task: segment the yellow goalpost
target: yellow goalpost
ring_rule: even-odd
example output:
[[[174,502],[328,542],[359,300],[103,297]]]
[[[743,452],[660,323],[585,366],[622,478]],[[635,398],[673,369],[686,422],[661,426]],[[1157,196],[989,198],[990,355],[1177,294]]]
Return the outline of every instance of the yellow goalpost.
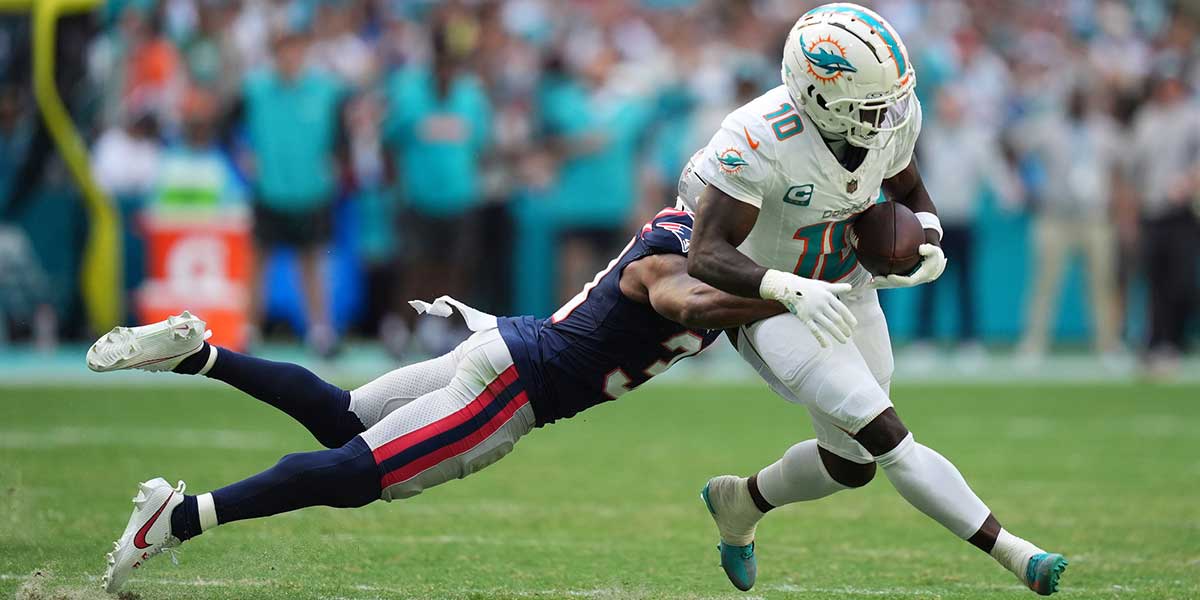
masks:
[[[87,149],[71,120],[54,82],[56,24],[60,15],[94,10],[103,0],[0,0],[0,12],[25,12],[31,15],[33,55],[33,91],[42,118],[63,159],[82,194],[89,219],[89,233],[82,264],[80,286],[89,324],[97,332],[105,331],[121,322],[123,315],[123,283],[120,217],[105,193],[97,186],[90,170]]]

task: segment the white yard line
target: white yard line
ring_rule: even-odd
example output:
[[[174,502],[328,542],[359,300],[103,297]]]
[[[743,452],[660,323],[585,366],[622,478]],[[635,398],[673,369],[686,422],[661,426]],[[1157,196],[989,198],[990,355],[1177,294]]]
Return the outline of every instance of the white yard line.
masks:
[[[632,600],[651,597],[658,598],[664,597],[660,591],[642,588],[613,587],[578,589],[551,588],[542,590],[517,590],[509,588],[482,588],[466,587],[454,589],[450,594],[454,597],[462,595],[474,595],[528,598],[584,598]],[[129,580],[129,584],[154,585],[202,588],[218,587],[235,588],[259,588],[285,585],[283,581],[272,579],[219,579],[201,578],[179,579],[134,577]],[[387,598],[403,598],[422,599],[439,598],[425,593],[415,593],[401,587],[358,584],[349,587],[354,591],[375,594],[385,594]],[[689,594],[678,597],[694,600],[720,600],[731,598],[742,600],[766,600],[760,596],[730,593],[709,596]],[[66,578],[51,574],[46,577],[48,584],[53,585],[57,582],[81,582],[99,585],[99,578],[95,576],[82,576]],[[32,578],[31,574],[0,573],[0,580],[24,581]],[[361,600],[361,596],[321,596],[322,600]]]
[[[949,592],[967,590],[1011,593],[1025,591],[1024,587],[1016,583],[1009,585],[949,582],[939,587],[919,587],[893,586],[876,588],[855,586],[812,586],[784,583],[759,586],[762,591],[799,594],[815,594],[825,597],[905,597],[922,598],[935,597]],[[608,598],[625,600],[643,598],[664,598],[662,590],[615,586],[598,588],[570,589],[552,588],[541,590],[520,590],[508,588],[458,588],[449,593],[455,596],[472,595],[530,598]],[[135,578],[129,580],[134,584],[205,588],[215,587],[236,588],[257,588],[286,585],[282,580],[249,578],[235,579],[205,578]],[[384,594],[389,598],[432,598],[426,593],[416,594],[401,587],[358,584],[347,589],[372,594]],[[1087,587],[1071,586],[1065,589],[1073,594],[1135,594],[1139,590],[1127,586],[1114,585],[1106,587]],[[743,600],[764,600],[764,597],[730,592],[715,595],[683,594],[675,597],[697,600],[718,600],[732,598]],[[47,577],[47,583],[53,584],[57,581],[99,584],[99,578],[95,576],[62,577],[52,574]],[[0,581],[24,581],[31,578],[32,574],[0,573]],[[361,600],[361,596],[320,596],[324,600]]]
[[[919,597],[924,598],[940,596],[949,592],[965,590],[1016,593],[1028,592],[1027,588],[1014,581],[1011,585],[979,583],[948,582],[938,587],[916,587],[896,586],[875,588],[852,586],[809,586],[784,583],[763,586],[765,590],[792,593],[818,594],[829,597]],[[1067,583],[1062,590],[1075,594],[1123,593],[1129,594],[1136,593],[1136,589],[1127,586],[1115,585],[1107,587],[1080,587]]]

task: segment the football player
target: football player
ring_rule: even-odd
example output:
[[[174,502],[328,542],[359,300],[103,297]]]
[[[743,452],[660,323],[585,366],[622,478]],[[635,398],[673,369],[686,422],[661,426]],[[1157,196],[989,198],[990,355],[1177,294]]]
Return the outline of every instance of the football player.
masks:
[[[719,529],[721,564],[736,588],[750,590],[757,575],[753,541],[757,522],[771,509],[790,503],[812,500],[869,483],[879,467],[908,503],[991,556],[1038,594],[1052,594],[1068,561],[1006,531],[946,458],[915,440],[888,399],[893,361],[885,319],[875,289],[913,286],[935,280],[946,266],[936,210],[923,185],[912,153],[923,119],[914,91],[916,75],[899,35],[878,14],[852,3],[819,6],[800,17],[786,39],[780,85],[728,115],[706,148],[694,154],[680,181],[680,201],[698,214],[688,265],[689,274],[719,289],[742,296],[780,301],[791,313],[742,326],[736,336],[737,349],[778,394],[809,409],[817,438],[793,445],[780,460],[748,478],[724,476],[711,479],[701,493]],[[927,243],[920,246],[921,262],[913,273],[871,277],[857,262],[847,240],[847,228],[853,217],[874,203],[896,201],[909,207],[924,225]]]
[[[723,329],[786,312],[779,302],[746,298],[721,292],[686,275],[686,259],[694,217],[685,210],[665,209],[641,230],[613,261],[553,316],[544,320],[531,317],[495,318],[443,297],[432,303],[413,302],[417,310],[447,317],[456,307],[475,333],[449,354],[395,370],[351,392],[329,384],[302,367],[255,358],[210,345],[205,322],[187,312],[153,325],[115,329],[98,340],[87,353],[87,366],[97,372],[133,369],[203,375],[226,383],[285,412],[309,430],[328,450],[285,455],[276,465],[255,476],[203,494],[187,495],[182,480],[175,487],[159,477],[140,484],[126,529],[109,554],[103,585],[113,593],[147,560],[218,525],[277,514],[310,506],[359,507],[375,501],[407,498],[452,479],[464,477],[502,458],[528,432],[618,397],[710,345]]]

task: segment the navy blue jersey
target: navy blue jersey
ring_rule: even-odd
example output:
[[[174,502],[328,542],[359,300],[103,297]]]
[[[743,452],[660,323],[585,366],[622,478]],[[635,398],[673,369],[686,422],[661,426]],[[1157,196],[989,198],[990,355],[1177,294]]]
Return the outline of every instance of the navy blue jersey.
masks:
[[[529,317],[507,317],[498,319],[499,330],[511,353],[519,375],[524,382],[539,426],[572,416],[595,405],[614,399],[666,370],[677,361],[696,354],[716,340],[721,330],[691,329],[660,316],[649,305],[636,302],[622,294],[619,283],[624,267],[648,255],[667,253],[687,255],[693,223],[692,213],[665,208],[632,239],[619,256],[575,297],[548,319]]]

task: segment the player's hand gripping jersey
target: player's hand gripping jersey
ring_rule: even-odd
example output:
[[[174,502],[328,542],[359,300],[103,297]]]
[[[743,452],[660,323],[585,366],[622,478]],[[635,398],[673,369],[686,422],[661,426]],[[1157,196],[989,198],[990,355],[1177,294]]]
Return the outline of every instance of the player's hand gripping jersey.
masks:
[[[622,293],[619,284],[624,267],[651,254],[670,253],[686,255],[693,226],[692,214],[682,210],[667,209],[662,211],[633,238],[621,253],[578,294],[547,320],[529,316],[498,318],[499,330],[511,353],[519,375],[525,383],[539,426],[572,416],[594,405],[614,399],[666,370],[681,359],[697,354],[720,336],[720,330],[691,329],[662,317],[649,305],[633,301]]]
[[[908,167],[921,126],[921,108],[915,97],[891,108],[884,122],[885,127],[913,111],[905,126],[889,134],[896,137],[882,148],[869,150],[855,172],[847,171],[829,149],[809,117],[795,106],[785,86],[780,85],[728,115],[708,145],[693,155],[679,180],[679,200],[688,210],[696,211],[701,192],[710,184],[736,199],[760,208],[757,222],[739,250],[764,267],[831,282],[863,283],[869,276],[864,269],[856,269],[857,263],[846,236],[850,220],[874,203],[883,202],[881,183]]]

